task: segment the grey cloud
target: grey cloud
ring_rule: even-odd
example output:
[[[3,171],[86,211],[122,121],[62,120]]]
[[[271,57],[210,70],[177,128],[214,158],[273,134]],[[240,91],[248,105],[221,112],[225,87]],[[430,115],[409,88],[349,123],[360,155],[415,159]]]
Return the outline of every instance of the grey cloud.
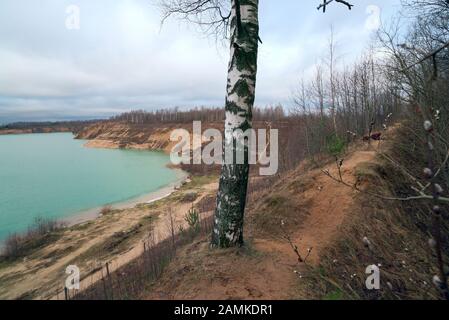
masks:
[[[196,28],[170,19],[160,30],[160,15],[150,1],[145,0],[51,1],[3,0],[0,5],[0,122],[16,119],[44,119],[48,117],[63,118],[105,116],[135,108],[155,109],[161,107],[207,105],[221,106],[224,102],[228,49],[196,32]],[[262,0],[260,18],[263,43],[260,48],[259,71],[256,103],[261,106],[280,102],[289,105],[291,92],[302,74],[308,75],[313,66],[325,53],[331,23],[335,30],[341,55],[350,60],[359,55],[369,39],[369,33],[363,29],[367,16],[365,9],[369,4],[380,5],[385,16],[392,13],[399,0],[357,1],[353,12],[335,5],[325,14],[316,11],[315,1],[284,0],[280,7],[278,1]],[[65,29],[65,7],[70,4],[80,5],[81,13],[81,29],[77,31]]]

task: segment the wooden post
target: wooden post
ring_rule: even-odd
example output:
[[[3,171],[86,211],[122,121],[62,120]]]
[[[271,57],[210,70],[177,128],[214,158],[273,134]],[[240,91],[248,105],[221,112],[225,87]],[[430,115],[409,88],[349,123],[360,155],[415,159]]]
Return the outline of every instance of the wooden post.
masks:
[[[101,278],[103,285],[104,295],[104,299],[107,300],[108,300],[107,291],[106,284],[104,279],[102,276],[102,280]]]
[[[114,300],[114,292],[113,279],[109,269],[109,261],[106,265],[107,270],[107,274],[109,281],[110,290],[111,300]]]

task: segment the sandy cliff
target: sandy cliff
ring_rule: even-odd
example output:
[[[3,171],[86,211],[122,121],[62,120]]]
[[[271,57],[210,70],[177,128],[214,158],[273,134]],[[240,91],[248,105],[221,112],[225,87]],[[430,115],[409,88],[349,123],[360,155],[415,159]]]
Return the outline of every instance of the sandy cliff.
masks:
[[[169,152],[177,142],[170,141],[171,132],[176,129],[185,129],[192,133],[192,123],[152,124],[130,124],[126,123],[109,121],[88,126],[77,135],[76,138],[89,140],[86,144],[87,147],[107,148],[120,148],[144,150],[159,150]],[[201,129],[214,128],[221,129],[223,123],[209,123]]]

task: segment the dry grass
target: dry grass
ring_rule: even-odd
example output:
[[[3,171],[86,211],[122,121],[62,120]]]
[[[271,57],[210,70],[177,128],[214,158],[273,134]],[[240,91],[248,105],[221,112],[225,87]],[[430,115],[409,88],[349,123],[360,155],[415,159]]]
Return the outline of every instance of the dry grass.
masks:
[[[206,218],[199,221],[198,227],[186,231],[179,234],[173,234],[172,237],[157,243],[150,236],[145,242],[145,250],[143,254],[111,273],[108,271],[102,279],[85,290],[78,292],[68,297],[69,299],[80,300],[116,300],[135,299],[139,297],[154,280],[158,279],[171,260],[175,257],[176,251],[191,243],[198,236],[203,237],[211,232],[212,218]],[[116,245],[122,246],[123,241],[127,242],[127,235],[117,235],[117,244],[114,239],[102,244],[100,249],[113,250]]]
[[[430,217],[429,202],[407,202],[389,201],[359,193],[352,209],[354,213],[342,226],[338,240],[321,253],[319,266],[311,270],[298,295],[301,298],[336,299],[437,299],[441,296],[432,283],[432,276],[437,273],[435,256],[427,243],[430,236]],[[379,159],[376,163],[362,164],[355,170],[360,183],[372,192],[402,196],[410,194],[410,183],[397,167]],[[398,130],[397,134],[389,148],[389,154],[398,159],[412,172],[417,172],[424,161],[421,153],[417,152],[418,144],[414,144],[404,130]],[[365,283],[367,276],[365,270],[371,264],[379,265],[381,290],[367,290]],[[447,235],[448,223],[446,216],[443,227],[444,234]],[[368,238],[371,244],[371,249],[367,247],[363,240],[364,236]],[[448,252],[446,244],[445,251],[447,257]]]
[[[253,212],[255,213],[250,216],[252,227],[255,231],[267,236],[274,237],[280,236],[283,231],[281,229],[281,221],[285,222],[288,229],[297,229],[304,219],[308,212],[306,209],[309,205],[305,204],[298,206],[298,202],[294,201],[291,196],[292,194],[285,191],[281,191],[268,195],[261,199],[260,203]]]
[[[39,248],[58,239],[61,235],[60,231],[66,226],[64,224],[53,219],[40,218],[36,218],[32,225],[28,229],[26,232],[21,234],[17,233],[12,234],[5,240],[2,252],[0,256],[0,260],[12,261],[25,256]]]
[[[149,286],[142,297],[146,299],[222,299],[226,297],[233,300],[248,299],[259,299],[270,293],[262,291],[267,280],[264,281],[264,273],[266,266],[264,262],[264,256],[259,252],[255,250],[248,243],[243,247],[224,249],[209,249],[210,237],[200,237],[184,247],[177,254],[176,261],[168,266],[158,281]],[[253,281],[249,286],[241,285],[245,281],[249,281],[249,277],[245,277],[245,271],[250,274]],[[229,266],[236,266],[234,269]]]

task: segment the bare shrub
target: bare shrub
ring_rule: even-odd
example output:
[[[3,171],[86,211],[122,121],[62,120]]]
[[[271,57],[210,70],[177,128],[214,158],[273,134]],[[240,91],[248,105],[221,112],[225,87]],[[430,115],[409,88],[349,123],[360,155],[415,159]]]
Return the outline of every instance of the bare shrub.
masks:
[[[37,217],[31,226],[29,226],[26,232],[22,234],[14,233],[10,235],[6,238],[1,256],[3,259],[12,260],[26,255],[37,248],[47,243],[55,240],[58,236],[57,232],[66,226],[63,223],[54,219],[48,218]]]
[[[194,191],[189,191],[191,192],[186,192],[183,196],[181,200],[183,202],[191,202],[195,201],[198,197],[198,193]]]
[[[112,206],[108,205],[106,206],[104,206],[100,211],[100,215],[103,216],[107,215],[111,213],[113,211]]]
[[[2,257],[5,258],[16,258],[19,254],[21,250],[22,238],[17,234],[15,233],[8,236],[4,243],[4,249],[3,247]]]
[[[167,265],[174,259],[177,251],[184,246],[192,242],[192,237],[183,237],[184,232],[197,236],[205,236],[210,234],[213,223],[212,217],[201,218],[200,213],[195,210],[198,214],[199,219],[194,225],[196,233],[190,228],[184,231],[170,236],[164,240],[157,242],[154,232],[149,233],[147,239],[143,242],[144,251],[140,256],[123,266],[109,273],[107,277],[103,277],[101,281],[99,281],[82,291],[77,291],[72,294],[68,291],[67,299],[76,300],[123,300],[140,298],[151,283],[159,278]],[[195,218],[191,221],[196,221]]]

